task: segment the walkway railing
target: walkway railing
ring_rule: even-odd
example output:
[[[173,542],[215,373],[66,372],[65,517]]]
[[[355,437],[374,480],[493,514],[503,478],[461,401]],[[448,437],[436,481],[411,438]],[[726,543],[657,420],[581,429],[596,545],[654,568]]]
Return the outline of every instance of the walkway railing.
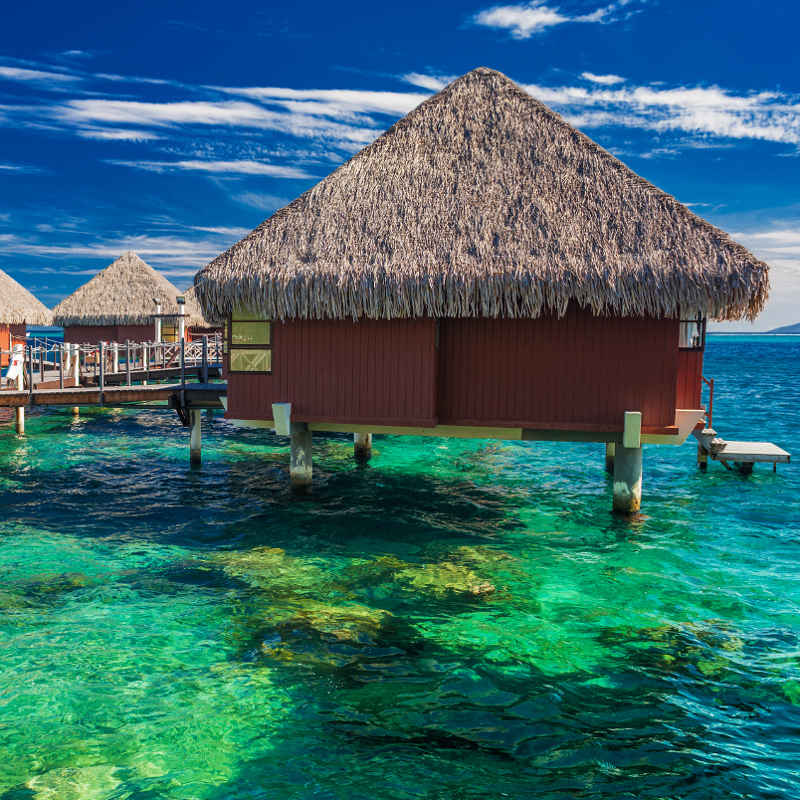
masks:
[[[101,342],[97,344],[70,343],[46,338],[34,338],[25,345],[17,344],[10,350],[0,350],[0,363],[10,363],[6,375],[0,382],[0,389],[17,390],[24,387],[30,391],[38,384],[52,383],[53,387],[64,388],[65,382],[74,387],[91,383],[102,388],[108,382],[131,384],[136,381],[179,376],[184,384],[187,370],[199,370],[207,383],[209,366],[221,366],[223,350],[221,334],[198,337],[190,342]]]

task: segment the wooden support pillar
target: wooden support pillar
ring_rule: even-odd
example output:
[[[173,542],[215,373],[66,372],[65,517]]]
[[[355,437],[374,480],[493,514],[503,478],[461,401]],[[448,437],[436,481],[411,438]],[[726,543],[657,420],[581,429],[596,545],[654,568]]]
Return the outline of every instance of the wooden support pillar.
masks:
[[[199,465],[202,460],[201,422],[201,410],[190,410],[191,425],[190,442],[190,464]]]
[[[362,462],[366,462],[371,458],[372,452],[372,433],[354,433],[354,456],[357,461]]]
[[[613,485],[613,507],[614,511],[627,514],[632,514],[639,511],[641,503],[642,477],[642,447],[633,447],[617,446],[614,458]]]
[[[607,472],[613,474],[614,468],[615,451],[616,445],[614,442],[607,442],[605,445],[605,468]]]
[[[702,445],[698,443],[697,450],[697,461],[699,470],[703,472],[707,472],[708,460],[708,453]]]
[[[292,423],[290,437],[290,483],[293,489],[303,491],[310,489],[312,482],[312,434],[306,423]]]

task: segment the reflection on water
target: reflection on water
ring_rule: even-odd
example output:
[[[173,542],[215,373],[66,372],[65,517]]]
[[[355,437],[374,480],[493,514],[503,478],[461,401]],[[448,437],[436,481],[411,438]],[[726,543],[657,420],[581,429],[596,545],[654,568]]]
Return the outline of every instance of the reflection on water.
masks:
[[[800,687],[798,548],[800,481],[793,467],[741,477],[713,464],[705,476],[695,472],[693,448],[646,449],[644,516],[634,524],[612,517],[602,446],[375,438],[375,457],[367,469],[356,467],[347,436],[316,437],[314,494],[295,499],[287,489],[285,443],[264,431],[235,429],[220,419],[204,423],[204,466],[188,469],[187,434],[167,411],[94,411],[30,415],[26,439],[0,428],[0,643],[0,798],[521,798],[796,797]],[[715,427],[730,438],[768,438],[798,452],[798,343],[711,341],[705,371],[716,378]],[[758,363],[758,373],[743,375],[742,363]]]

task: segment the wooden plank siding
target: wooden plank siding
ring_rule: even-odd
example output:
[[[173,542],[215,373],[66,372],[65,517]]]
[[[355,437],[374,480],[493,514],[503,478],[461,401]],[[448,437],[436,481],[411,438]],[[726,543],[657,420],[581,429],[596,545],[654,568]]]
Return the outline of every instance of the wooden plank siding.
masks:
[[[660,428],[674,424],[678,329],[677,320],[600,318],[573,308],[561,320],[553,317],[531,320],[442,320],[440,326],[440,375],[438,413],[439,424],[505,426],[545,429],[560,428],[573,429],[619,427],[625,410],[641,410],[645,427]]]
[[[678,354],[678,377],[676,389],[676,407],[689,409],[701,408],[701,403],[703,360],[703,350],[680,350]]]
[[[26,323],[19,324],[0,324],[0,351],[8,351],[12,350],[14,344],[25,344],[26,334]],[[0,368],[4,368],[8,366],[10,362],[10,355],[7,353],[0,353]]]
[[[85,344],[97,344],[101,341],[112,342],[124,342],[128,340],[135,342],[152,342],[155,334],[154,324],[145,324],[143,325],[72,325],[64,328],[64,341],[68,343]]]
[[[360,322],[299,320],[272,324],[272,374],[229,373],[228,416],[241,419],[272,419],[272,402],[291,401],[293,420],[328,422],[345,421],[379,424],[435,425],[436,383],[435,326],[434,320],[365,320]]]
[[[228,416],[235,419],[271,419],[273,402],[291,401],[295,421],[406,426],[452,425],[567,430],[620,430],[625,410],[642,410],[644,429],[662,430],[674,425],[676,407],[697,408],[699,382],[694,364],[688,374],[681,371],[691,363],[678,348],[678,320],[603,318],[572,307],[563,318],[519,319],[465,319],[372,321],[320,321],[298,320],[272,324],[272,374],[228,373]]]

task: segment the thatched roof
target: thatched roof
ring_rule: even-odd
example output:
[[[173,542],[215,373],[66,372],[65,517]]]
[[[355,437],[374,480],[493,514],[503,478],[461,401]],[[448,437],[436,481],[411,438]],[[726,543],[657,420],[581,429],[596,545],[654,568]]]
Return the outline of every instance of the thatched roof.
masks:
[[[53,310],[55,324],[64,326],[75,325],[127,325],[146,324],[152,321],[155,310],[154,298],[160,299],[163,314],[178,313],[177,297],[182,294],[176,287],[133,252],[128,251],[62,301]]]
[[[202,327],[206,328],[213,327],[211,323],[206,320],[204,316],[196,294],[196,287],[193,286],[182,293],[185,300],[185,306],[186,324],[190,326]]]
[[[6,273],[0,270],[0,324],[5,325],[20,324],[25,323],[35,325],[52,325],[52,314],[37,298]]]
[[[563,314],[571,300],[600,314],[669,317],[700,312],[717,319],[753,318],[762,308],[768,293],[768,267],[724,233],[630,170],[624,164],[498,72],[481,67],[461,77],[400,120],[381,137],[205,267],[194,279],[207,318],[223,319],[235,306],[262,312],[270,318],[535,317],[547,311]]]

